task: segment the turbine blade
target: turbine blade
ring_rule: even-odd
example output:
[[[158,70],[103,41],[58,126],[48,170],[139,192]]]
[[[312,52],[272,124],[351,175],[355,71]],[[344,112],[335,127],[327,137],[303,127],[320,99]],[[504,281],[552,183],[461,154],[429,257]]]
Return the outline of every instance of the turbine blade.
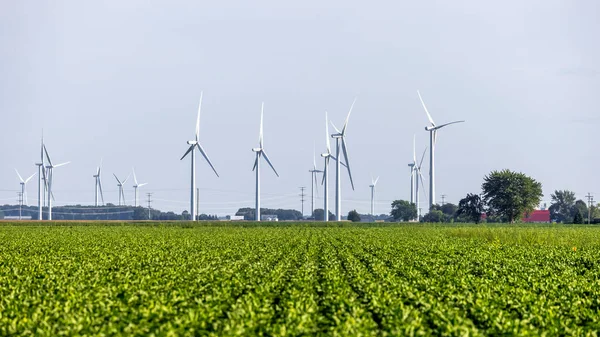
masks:
[[[341,134],[341,131],[333,124],[334,123],[330,121],[330,123],[331,125],[338,134]]]
[[[461,123],[466,122],[463,120],[459,120],[461,121],[454,121],[449,123],[443,124],[437,127],[436,126],[436,130],[452,124]]]
[[[330,133],[329,135],[328,114],[326,110],[325,113],[325,117],[326,135],[326,141],[327,153],[330,154],[331,152]]]
[[[200,144],[201,143],[196,143],[198,149],[202,155],[206,160],[214,172],[217,176],[218,178],[219,176],[219,175],[214,167],[206,153],[203,148]]]
[[[413,161],[416,165],[417,160],[416,157],[416,134],[414,134],[413,137]]]
[[[348,171],[349,176],[351,183],[352,188],[354,191],[354,185],[352,176],[349,164],[348,154],[345,138],[342,138],[342,148],[346,164],[346,167]]]
[[[424,102],[420,94],[419,90],[417,90],[418,95],[424,109],[431,124],[431,125],[435,127],[435,124]]]
[[[121,181],[120,181],[116,175],[116,174],[113,173],[113,175],[120,185],[122,185]]]
[[[24,181],[22,177],[19,173],[17,169],[15,169],[15,171],[17,174],[19,178],[19,179],[23,184],[24,182]]]
[[[419,177],[421,181],[421,185],[424,187],[419,189],[423,192],[424,196],[425,194],[426,201],[428,198],[427,193],[425,188],[425,184],[424,181],[423,176],[420,170],[417,172],[419,173]],[[417,197],[418,199],[418,196]]]
[[[195,138],[197,142],[199,138],[200,124],[200,120],[201,108],[203,96],[203,91],[201,91],[201,95],[200,96],[198,112],[197,117],[196,127],[195,134]]]
[[[377,177],[374,182],[373,185],[376,185],[379,179],[379,177]]]
[[[425,157],[426,152],[428,147],[427,146],[423,152],[423,153],[422,157],[418,166],[419,171],[421,167],[424,159]]]
[[[142,183],[138,185],[137,184],[138,188],[144,186],[148,184],[149,183]]]
[[[316,193],[318,196],[319,191],[318,193],[318,183],[317,174],[313,174],[314,176],[314,183]]]
[[[266,151],[265,153],[263,149],[262,153],[265,159],[269,165],[273,170],[277,176],[278,178],[279,176],[279,175],[269,159],[266,153]]]
[[[47,150],[45,146],[45,143],[43,146],[44,152],[46,156],[47,160],[51,167],[52,166],[53,166]]]
[[[102,202],[103,206],[104,205],[104,201],[103,194],[102,185],[100,177],[98,177],[98,181],[100,194]]]
[[[257,152],[256,157],[252,170],[253,172],[256,168],[258,163],[258,154]]]
[[[260,127],[259,132],[259,146],[262,150],[263,146],[263,118],[264,106],[264,102],[262,102],[261,109]]]
[[[325,181],[325,171],[326,171],[324,168],[323,173],[321,185],[323,185]],[[329,156],[327,157],[325,157],[325,162],[324,166],[327,167],[329,163]]]
[[[24,183],[27,184],[28,182],[29,181],[37,174],[35,173],[33,174],[26,179]]]
[[[185,153],[180,159],[181,160],[182,160],[193,150],[194,146],[195,145],[191,145]]]
[[[52,167],[55,168],[59,167],[64,166],[70,163],[70,160],[69,162],[65,162],[60,164],[58,164]]]
[[[355,97],[351,106],[347,116],[343,127],[342,130],[341,134],[344,135],[346,130],[350,115],[353,109],[354,105],[356,101],[356,99]]]
[[[28,205],[28,204],[27,189],[26,191],[25,189],[24,193],[23,198],[24,196],[24,202],[27,207]]]
[[[133,176],[135,185],[139,185],[137,181],[137,180],[134,168],[132,168]]]
[[[337,157],[336,157],[332,155],[329,156],[333,159],[333,160],[337,162],[338,161]],[[341,160],[340,164],[345,167],[347,168],[347,165],[342,161]]]
[[[316,146],[314,141],[313,144],[313,170],[316,170]]]
[[[130,177],[130,173],[125,180],[124,180],[122,184],[124,185]]]

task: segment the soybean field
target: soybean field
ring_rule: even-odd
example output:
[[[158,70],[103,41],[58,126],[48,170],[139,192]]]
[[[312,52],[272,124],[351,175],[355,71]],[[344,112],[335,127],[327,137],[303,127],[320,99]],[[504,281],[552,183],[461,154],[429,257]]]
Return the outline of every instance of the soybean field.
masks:
[[[596,336],[600,328],[600,228],[557,226],[483,226],[451,225],[331,226],[282,224],[275,226],[214,226],[208,225],[110,226],[83,225],[0,226],[0,335],[207,336],[403,336],[426,335],[463,336],[504,335],[547,335]]]

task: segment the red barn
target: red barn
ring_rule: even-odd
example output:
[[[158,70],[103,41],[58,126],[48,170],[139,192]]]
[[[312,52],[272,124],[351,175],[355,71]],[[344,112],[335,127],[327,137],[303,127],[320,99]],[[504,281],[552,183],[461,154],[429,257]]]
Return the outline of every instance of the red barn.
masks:
[[[529,216],[522,219],[523,222],[530,223],[549,223],[551,222],[550,217],[550,211],[548,210],[534,210]]]

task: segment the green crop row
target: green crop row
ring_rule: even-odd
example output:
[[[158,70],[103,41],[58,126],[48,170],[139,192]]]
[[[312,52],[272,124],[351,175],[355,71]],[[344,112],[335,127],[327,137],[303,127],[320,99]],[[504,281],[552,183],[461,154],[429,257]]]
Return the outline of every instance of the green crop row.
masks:
[[[262,227],[194,226],[189,228],[173,226],[0,226],[0,335],[40,335],[234,336],[238,335],[419,336],[547,335],[596,336],[600,328],[600,227],[478,227],[474,226],[434,227],[426,226],[334,227],[288,226]]]

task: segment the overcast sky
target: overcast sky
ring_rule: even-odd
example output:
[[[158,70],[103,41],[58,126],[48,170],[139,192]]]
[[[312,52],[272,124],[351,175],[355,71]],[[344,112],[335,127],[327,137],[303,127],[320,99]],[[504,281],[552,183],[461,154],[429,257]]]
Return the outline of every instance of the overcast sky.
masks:
[[[358,98],[346,133],[356,191],[352,191],[346,174],[343,180],[343,215],[353,208],[364,214],[369,211],[371,174],[378,177],[376,213],[388,213],[392,199],[409,199],[409,163],[412,157],[412,137],[416,134],[418,153],[423,151],[428,142],[427,119],[415,91],[420,90],[437,124],[462,119],[468,122],[441,129],[436,148],[437,194],[456,204],[466,193],[479,193],[483,177],[493,169],[519,170],[542,182],[546,201],[555,189],[571,189],[581,198],[588,192],[599,192],[597,135],[600,124],[599,1],[470,1],[151,1],[4,1],[0,2],[0,204],[16,204],[19,181],[13,169],[26,176],[36,172],[42,128],[52,162],[72,161],[69,165],[55,169],[54,190],[57,205],[94,203],[94,172],[103,157],[104,201],[117,204],[117,188],[113,173],[125,178],[135,166],[139,182],[150,183],[140,189],[145,204],[145,192],[153,192],[153,207],[179,212],[189,208],[189,160],[179,161],[193,136],[200,92],[205,91],[199,139],[222,177],[217,178],[201,157],[197,160],[200,213],[232,214],[240,207],[254,206],[253,147],[257,147],[261,102],[265,101],[265,148],[280,175],[279,179],[263,165],[262,178],[263,208],[300,208],[299,186],[309,187],[314,143],[318,154],[325,150],[325,110],[336,125],[342,124],[353,99]],[[28,184],[29,204],[36,204],[37,181]],[[128,203],[133,203],[132,178],[124,185]],[[430,166],[427,158],[422,168],[426,176]],[[322,187],[316,205],[322,207]],[[331,209],[334,201],[333,185],[330,191]]]

